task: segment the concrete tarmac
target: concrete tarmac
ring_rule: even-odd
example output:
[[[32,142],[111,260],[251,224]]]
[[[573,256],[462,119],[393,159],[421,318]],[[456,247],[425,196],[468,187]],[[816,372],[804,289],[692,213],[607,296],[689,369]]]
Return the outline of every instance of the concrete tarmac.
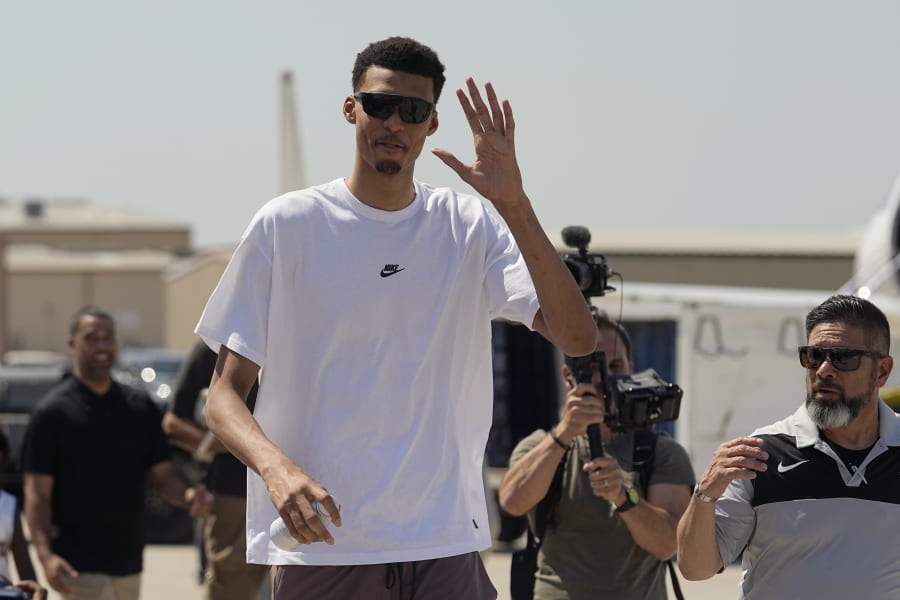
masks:
[[[189,545],[176,546],[152,545],[145,548],[142,584],[142,600],[202,600],[204,590],[197,580],[198,560],[196,549]],[[737,588],[741,570],[733,565],[722,573],[704,582],[689,582],[680,577],[683,595],[688,600],[719,600],[737,597]],[[484,562],[498,593],[498,600],[509,600],[509,569],[511,554],[508,550],[489,550],[483,553]],[[33,561],[42,583],[46,588],[46,579],[34,555]],[[62,596],[51,590],[48,600],[65,600]],[[676,598],[670,591],[670,598]]]

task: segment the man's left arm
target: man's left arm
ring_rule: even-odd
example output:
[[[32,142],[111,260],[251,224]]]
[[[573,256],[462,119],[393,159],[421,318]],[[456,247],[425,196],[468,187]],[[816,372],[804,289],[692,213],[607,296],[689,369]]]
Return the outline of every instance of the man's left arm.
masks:
[[[624,512],[617,512],[616,514],[624,522],[636,544],[660,560],[666,560],[675,555],[677,547],[677,524],[690,502],[692,489],[688,478],[675,478],[685,483],[650,483],[646,498],[641,497],[638,503]],[[626,482],[630,483],[630,477],[624,472],[615,458],[609,455],[592,459],[582,467],[588,474],[588,480],[594,495],[606,499],[612,506],[619,507],[627,504]]]
[[[678,521],[686,509],[691,497],[691,486],[680,484],[659,484],[650,485],[647,500],[643,499],[630,510],[618,515],[626,525],[636,544],[660,560],[666,560],[675,556],[677,544],[676,534]],[[616,501],[617,507],[626,502],[624,493]]]
[[[587,305],[574,279],[544,232],[525,192],[515,152],[514,138],[515,124],[511,107],[507,99],[500,103],[491,83],[485,85],[487,104],[483,99],[472,77],[466,79],[469,96],[459,88],[456,93],[474,137],[476,157],[472,164],[466,165],[447,150],[434,149],[433,153],[458,174],[462,179],[493,204],[505,221],[518,245],[535,286],[540,307],[531,326],[569,356],[583,356],[593,351],[596,341],[596,330]]]
[[[523,205],[513,216],[508,213],[503,216],[522,254],[534,284],[540,306],[531,326],[569,356],[580,356],[593,352],[596,342],[596,330],[587,305],[574,279],[543,230],[526,197]]]
[[[192,517],[201,517],[206,515],[211,508],[214,500],[212,494],[208,492],[202,483],[192,488],[180,473],[172,460],[163,460],[150,466],[148,473],[151,482],[163,498],[171,504],[187,508]]]

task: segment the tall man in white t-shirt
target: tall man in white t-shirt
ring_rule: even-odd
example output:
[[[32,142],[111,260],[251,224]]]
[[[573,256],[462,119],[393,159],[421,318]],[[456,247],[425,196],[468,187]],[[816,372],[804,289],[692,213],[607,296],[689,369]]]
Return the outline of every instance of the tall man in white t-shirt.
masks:
[[[580,291],[538,222],[524,189],[515,154],[513,114],[508,101],[500,102],[489,82],[484,100],[471,77],[457,95],[474,137],[476,160],[466,165],[445,149],[431,151],[496,208],[506,225],[491,214],[478,198],[414,180],[414,166],[426,140],[439,126],[435,106],[444,83],[443,66],[434,51],[412,39],[395,37],[371,44],[357,56],[352,75],[353,92],[343,100],[342,116],[355,129],[356,149],[353,170],[348,177],[281,196],[266,204],[252,220],[201,318],[196,331],[220,354],[206,405],[209,426],[230,451],[248,465],[248,560],[276,565],[274,598],[464,598],[475,600],[497,597],[477,553],[491,544],[481,473],[483,453],[492,418],[490,319],[516,320],[541,333],[571,356],[592,352],[596,333]],[[269,524],[281,515],[299,545],[294,551],[282,551],[269,540]],[[259,374],[261,384],[253,416],[243,401]],[[334,525],[328,529],[311,505],[316,500],[327,510]]]

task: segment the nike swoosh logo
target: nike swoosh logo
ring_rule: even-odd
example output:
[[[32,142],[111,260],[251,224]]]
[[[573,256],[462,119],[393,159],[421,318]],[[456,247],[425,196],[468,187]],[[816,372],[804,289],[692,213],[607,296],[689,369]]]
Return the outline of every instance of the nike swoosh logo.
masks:
[[[787,466],[780,462],[777,467],[777,471],[780,473],[784,473],[793,469],[805,463],[809,462],[809,460],[804,460],[792,464]]]
[[[399,268],[399,269],[387,271],[383,269],[381,270],[380,275],[383,278],[390,277],[388,276],[394,275],[406,269],[404,268]]]

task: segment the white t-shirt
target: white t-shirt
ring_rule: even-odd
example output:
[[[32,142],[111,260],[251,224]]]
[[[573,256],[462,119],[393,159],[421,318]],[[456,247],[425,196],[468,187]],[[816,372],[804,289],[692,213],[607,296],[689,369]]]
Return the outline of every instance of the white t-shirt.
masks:
[[[268,526],[278,516],[261,478],[248,471],[248,560],[255,563],[329,565],[386,563],[451,556],[487,548],[491,542],[481,474],[483,454],[492,418],[491,318],[502,318],[531,325],[539,306],[531,278],[511,235],[477,198],[416,182],[416,198],[407,208],[391,212],[374,209],[355,198],[341,179],[330,183],[284,195],[267,203],[253,219],[205,309],[196,330],[215,350],[221,344],[262,366],[255,416],[268,438],[334,495],[341,506],[342,527],[330,527],[336,544],[316,543],[285,553],[269,542]]]

